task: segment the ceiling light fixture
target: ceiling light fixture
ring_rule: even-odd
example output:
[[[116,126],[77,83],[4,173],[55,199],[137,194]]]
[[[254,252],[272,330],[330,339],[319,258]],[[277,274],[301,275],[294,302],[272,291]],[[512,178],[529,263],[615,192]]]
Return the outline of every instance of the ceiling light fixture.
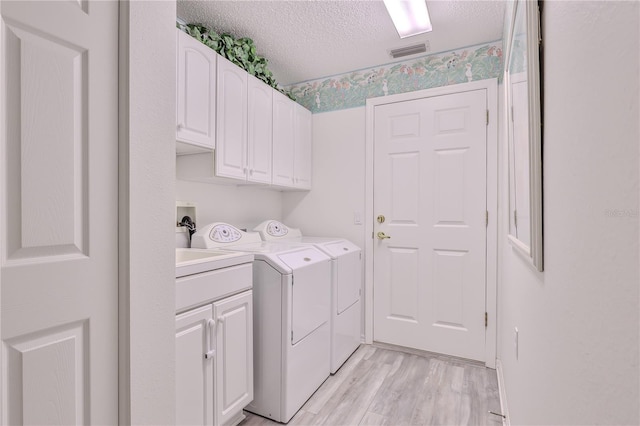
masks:
[[[398,33],[401,39],[412,36],[432,31],[432,27],[425,0],[384,0],[384,3]]]

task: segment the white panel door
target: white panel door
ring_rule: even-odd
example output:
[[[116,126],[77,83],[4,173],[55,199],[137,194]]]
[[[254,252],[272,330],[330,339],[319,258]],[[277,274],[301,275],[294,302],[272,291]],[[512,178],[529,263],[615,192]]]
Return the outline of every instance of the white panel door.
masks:
[[[248,163],[248,181],[255,182],[270,184],[272,177],[272,140],[273,118],[273,89],[255,77],[248,75],[248,145],[247,149]]]
[[[374,216],[383,215],[385,220],[375,222],[374,265],[374,340],[483,361],[485,345],[486,183],[486,90],[474,91],[377,106],[375,110],[374,152]]]
[[[118,149],[118,1],[1,1],[1,25],[1,161],[0,244],[1,250],[2,423],[62,425],[99,424],[117,424],[118,420]]]
[[[215,145],[216,93],[216,60],[217,54],[207,46],[177,28],[177,129],[176,140],[204,148],[213,149]],[[188,153],[196,150],[180,146],[180,153]]]
[[[204,357],[214,347],[213,336],[213,306],[210,304],[176,316],[176,366],[175,370],[176,378],[176,425],[213,425],[214,389],[213,356]]]
[[[293,186],[294,182],[294,172],[293,168],[294,162],[295,130],[294,125],[295,103],[278,91],[273,91],[273,175],[272,182],[274,185]]]
[[[247,73],[233,63],[218,55],[217,64],[217,109],[215,163],[217,176],[246,179],[247,171],[247,159],[246,155],[247,137]]]
[[[225,425],[230,424],[232,420],[241,414],[243,408],[253,400],[253,316],[252,291],[248,291],[214,303],[214,315],[216,322],[216,339],[215,404],[216,425]]]

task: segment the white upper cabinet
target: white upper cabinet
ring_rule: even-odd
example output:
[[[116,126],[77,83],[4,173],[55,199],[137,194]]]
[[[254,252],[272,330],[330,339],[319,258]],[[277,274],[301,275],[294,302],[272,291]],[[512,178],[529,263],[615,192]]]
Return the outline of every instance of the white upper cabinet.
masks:
[[[294,163],[294,187],[302,189],[311,189],[312,163],[312,113],[301,105],[295,104],[294,124],[295,132]]]
[[[294,186],[293,165],[294,161],[295,129],[293,124],[295,112],[295,103],[281,93],[274,91],[273,94],[273,175],[272,182],[274,185],[287,186]]]
[[[311,189],[311,166],[312,144],[311,112],[300,105],[292,101],[286,96],[274,90],[273,101],[274,114],[273,125],[273,185],[303,189]]]
[[[269,184],[271,183],[272,175],[272,142],[273,120],[273,89],[263,82],[255,77],[248,75],[248,138],[247,151],[248,181]]]
[[[218,55],[211,49],[177,28],[177,126],[176,139],[179,143],[176,150],[180,154],[205,151],[213,149],[215,145],[216,91],[216,60]]]
[[[247,144],[247,107],[248,103],[247,88],[247,73],[242,69],[224,58],[219,57],[217,67],[217,97],[216,146],[215,159],[216,175],[222,177],[245,179],[248,173],[246,148]]]
[[[311,189],[312,130],[311,125],[312,117],[311,112],[255,77],[182,31],[177,30],[178,45],[177,76],[177,154],[199,154],[178,156],[176,164],[176,175],[178,179],[230,183],[240,181],[276,186],[280,189]]]

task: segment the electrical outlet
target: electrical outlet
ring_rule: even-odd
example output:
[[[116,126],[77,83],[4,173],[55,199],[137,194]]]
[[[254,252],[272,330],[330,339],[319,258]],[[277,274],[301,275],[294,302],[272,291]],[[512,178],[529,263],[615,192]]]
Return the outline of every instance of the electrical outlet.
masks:
[[[517,327],[515,327],[514,330],[514,342],[515,354],[516,360],[518,360],[519,354],[519,331]]]

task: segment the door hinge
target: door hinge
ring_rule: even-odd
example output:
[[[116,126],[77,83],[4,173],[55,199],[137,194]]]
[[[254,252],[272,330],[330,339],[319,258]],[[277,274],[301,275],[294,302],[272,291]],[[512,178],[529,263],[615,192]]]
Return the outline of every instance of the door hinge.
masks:
[[[291,341],[292,343],[294,339],[293,330],[291,332]]]
[[[488,326],[488,314],[489,313],[485,312],[485,318],[484,316],[485,322],[485,328],[489,327]]]
[[[511,108],[511,117],[510,117],[512,122],[514,122],[514,109],[512,105]]]
[[[489,110],[486,110],[486,123],[488,126],[489,122]]]
[[[518,225],[517,222],[517,210],[514,210],[513,215],[514,222],[514,226],[517,230]]]
[[[486,220],[486,227],[488,227],[489,221],[489,214],[487,210],[486,212],[485,218]]]

